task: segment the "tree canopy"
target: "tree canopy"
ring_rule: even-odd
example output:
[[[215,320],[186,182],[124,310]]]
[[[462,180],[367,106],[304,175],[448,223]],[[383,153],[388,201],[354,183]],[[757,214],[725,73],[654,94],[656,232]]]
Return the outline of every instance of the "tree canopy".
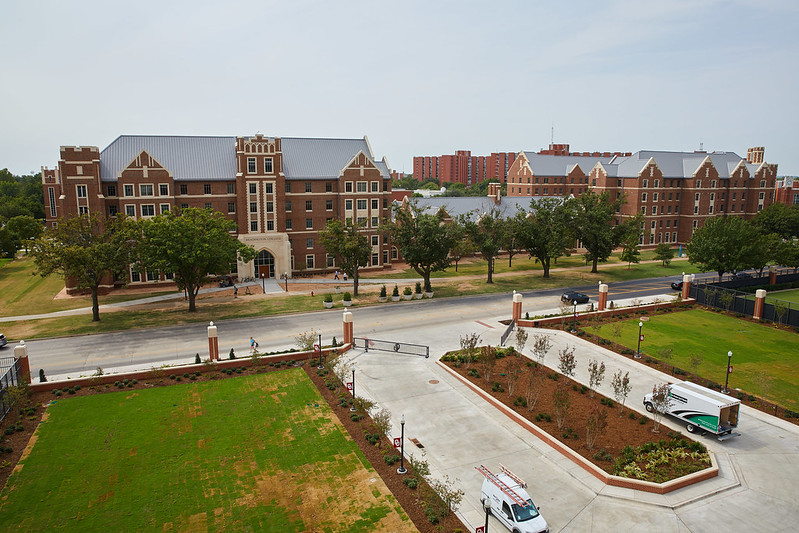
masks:
[[[208,209],[186,208],[161,214],[153,218],[140,221],[136,259],[137,267],[142,270],[158,270],[165,273],[173,273],[175,283],[180,290],[185,290],[189,300],[189,312],[196,312],[196,296],[201,286],[209,280],[209,274],[228,272],[232,263],[238,259],[243,262],[250,262],[256,255],[255,249],[241,242],[231,233],[236,231],[236,223],[228,219],[221,213]]]
[[[366,234],[361,231],[361,227],[351,219],[346,223],[335,219],[328,222],[325,228],[319,234],[320,243],[324,246],[328,253],[335,256],[337,264],[349,275],[353,282],[353,295],[358,296],[359,278],[359,269],[368,265],[372,249]]]
[[[43,190],[40,173],[30,175],[16,176],[6,169],[0,169],[0,220],[6,221],[16,216],[27,215],[37,219],[45,219]]]
[[[487,263],[487,283],[493,283],[494,262],[503,247],[505,224],[498,209],[493,208],[487,213],[467,215],[461,215],[460,222],[465,228],[467,233],[477,249]]]
[[[614,220],[619,216],[618,212],[622,203],[621,198],[611,202],[607,192],[598,195],[591,190],[577,197],[569,200],[568,204],[573,213],[573,227],[575,231],[575,236],[582,242],[582,246],[587,250],[586,258],[593,263],[591,272],[596,273],[599,261],[606,261],[613,251],[621,242],[627,230],[623,223],[614,226]]]
[[[751,266],[750,258],[755,252],[754,248],[758,239],[758,232],[753,226],[743,219],[736,216],[717,216],[707,220],[703,226],[695,231],[691,240],[687,247],[690,262],[701,266],[704,270],[717,272],[720,280],[725,272],[743,270]]]
[[[100,321],[98,291],[100,284],[115,279],[126,280],[132,246],[130,227],[132,222],[123,216],[108,218],[102,218],[94,213],[71,218],[59,219],[57,227],[47,229],[33,244],[32,253],[38,272],[43,277],[55,273],[60,274],[74,283],[76,288],[90,290],[92,299],[92,321]]]
[[[762,234],[776,234],[784,239],[788,239],[799,236],[799,206],[790,206],[780,203],[774,203],[761,211],[751,220],[751,224],[755,226]]]
[[[574,236],[571,230],[570,214],[562,199],[556,198],[544,198],[536,200],[532,200],[530,206],[532,210],[528,213],[520,212],[517,216],[517,224],[521,227],[522,245],[530,256],[538,259],[542,266],[544,278],[550,278],[550,270],[551,260],[567,254],[574,240]]]

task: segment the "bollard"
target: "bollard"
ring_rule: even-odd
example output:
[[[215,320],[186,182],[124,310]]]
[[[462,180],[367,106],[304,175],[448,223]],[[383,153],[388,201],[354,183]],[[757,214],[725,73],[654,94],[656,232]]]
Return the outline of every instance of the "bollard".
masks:
[[[608,297],[608,285],[600,282],[599,287],[599,295],[598,310],[603,311],[606,309]]]
[[[766,295],[767,291],[759,288],[756,292],[755,306],[753,314],[753,318],[757,320],[761,319]]]
[[[352,345],[354,336],[353,321],[352,313],[346,310],[343,314],[343,331],[344,343]]]
[[[219,360],[218,341],[217,332],[217,328],[212,321],[211,321],[207,329],[208,331],[209,351],[209,355],[210,361],[215,361]]]
[[[521,293],[514,292],[513,297],[512,316],[513,320],[518,324],[518,323],[522,316],[522,301],[523,297]]]

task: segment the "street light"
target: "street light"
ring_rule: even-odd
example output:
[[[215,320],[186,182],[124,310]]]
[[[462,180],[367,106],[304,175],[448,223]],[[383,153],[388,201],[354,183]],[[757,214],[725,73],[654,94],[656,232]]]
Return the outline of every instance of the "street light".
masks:
[[[491,504],[490,497],[486,497],[486,498],[483,503],[485,512],[485,520],[484,533],[488,533],[488,524],[489,516],[491,509]]]
[[[318,369],[323,369],[322,356],[322,337],[321,332],[318,337],[319,339],[318,345],[319,349],[319,362]]]
[[[405,418],[403,413],[401,417],[401,466],[397,470],[397,474],[405,474],[407,471],[404,466],[404,432]]]
[[[285,291],[288,292],[288,276],[287,272],[284,272],[285,286]]]
[[[642,334],[642,330],[643,322],[639,322],[639,328],[638,343],[637,352],[636,350],[635,358],[636,358],[640,359],[641,357],[640,347],[642,338],[643,338]]]
[[[572,330],[576,332],[576,311],[577,301],[576,299],[572,301],[573,307],[573,321]]]
[[[262,284],[264,295],[265,293],[265,277],[266,279],[265,273],[262,272],[261,274],[262,280]]]
[[[728,356],[727,370],[725,378],[725,384],[724,389],[722,392],[726,394],[729,393],[728,384],[730,372],[731,364],[732,351],[728,351],[727,357]]]

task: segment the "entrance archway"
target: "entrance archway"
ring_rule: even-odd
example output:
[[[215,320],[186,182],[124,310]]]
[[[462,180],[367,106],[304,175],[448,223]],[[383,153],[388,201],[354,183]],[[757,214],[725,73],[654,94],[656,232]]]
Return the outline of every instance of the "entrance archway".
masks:
[[[258,278],[261,278],[265,273],[265,277],[271,278],[275,277],[275,262],[274,257],[268,250],[261,250],[254,261],[255,270]]]

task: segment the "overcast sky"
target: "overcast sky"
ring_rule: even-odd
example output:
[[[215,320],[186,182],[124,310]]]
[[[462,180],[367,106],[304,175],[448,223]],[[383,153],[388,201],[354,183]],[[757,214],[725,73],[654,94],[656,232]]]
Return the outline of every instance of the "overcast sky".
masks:
[[[172,2],[160,1],[111,2],[7,0],[0,3],[0,165],[18,175],[57,165],[60,145],[94,145],[104,148],[120,134],[237,135],[368,138],[377,158],[385,156],[393,169],[411,172],[414,155],[441,155],[463,148],[478,156],[497,151],[537,150],[549,145],[553,126],[555,143],[569,143],[573,151],[699,150],[733,151],[745,157],[748,146],[765,146],[766,161],[779,164],[778,175],[799,175],[797,80],[799,76],[799,4],[796,0],[684,1],[397,1]]]

